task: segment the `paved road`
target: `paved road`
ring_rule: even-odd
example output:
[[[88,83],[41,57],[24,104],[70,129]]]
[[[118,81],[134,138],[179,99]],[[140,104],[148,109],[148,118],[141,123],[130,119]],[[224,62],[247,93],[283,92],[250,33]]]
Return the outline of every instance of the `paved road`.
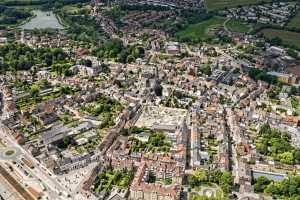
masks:
[[[226,25],[227,25],[227,24],[230,20],[230,18],[228,18],[224,21],[223,25],[224,29],[228,34],[232,32],[230,31],[229,30]]]

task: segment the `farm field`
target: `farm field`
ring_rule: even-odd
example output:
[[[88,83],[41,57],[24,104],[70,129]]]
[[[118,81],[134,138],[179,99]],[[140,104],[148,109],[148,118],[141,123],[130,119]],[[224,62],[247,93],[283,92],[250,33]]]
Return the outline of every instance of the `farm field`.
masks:
[[[206,9],[211,11],[212,10],[219,10],[221,9],[234,7],[246,5],[259,4],[263,2],[267,3],[268,2],[272,2],[272,0],[204,0],[204,4]]]
[[[295,17],[294,16],[288,24],[287,27],[290,28],[298,28],[299,30],[300,26],[300,12],[299,10]]]
[[[226,24],[226,27],[230,30],[228,31],[243,33],[248,33],[252,28],[251,29],[251,25],[248,24],[238,20],[234,20],[233,19],[229,20]]]
[[[216,29],[217,29],[222,26],[222,25],[225,21],[225,19],[221,17],[212,17],[212,18],[202,22],[196,24],[192,24],[190,25],[185,29],[177,33],[176,32],[176,37],[180,39],[180,40],[199,41],[204,40],[210,38],[212,38],[215,34]]]
[[[25,6],[40,5],[48,2],[46,1],[48,0],[1,0],[0,3],[0,5],[15,6]]]
[[[259,32],[259,33],[263,33],[264,36],[270,39],[277,37],[281,38],[283,43],[287,45],[294,46],[298,48],[300,48],[300,33],[288,31],[272,29],[264,29]]]

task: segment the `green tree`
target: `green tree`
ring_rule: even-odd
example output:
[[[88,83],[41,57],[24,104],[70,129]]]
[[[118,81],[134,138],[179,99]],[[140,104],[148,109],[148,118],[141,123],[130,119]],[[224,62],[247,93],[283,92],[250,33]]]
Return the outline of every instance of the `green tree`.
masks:
[[[288,49],[287,52],[288,55],[294,58],[298,58],[298,53],[292,49]]]
[[[264,191],[265,193],[272,194],[272,196],[280,195],[281,192],[280,189],[276,183],[272,183],[268,185]]]
[[[32,98],[36,98],[38,96],[40,89],[38,85],[32,85],[30,89],[30,94]]]
[[[48,53],[45,55],[45,57],[44,61],[47,66],[51,66],[53,63],[53,59],[52,54]]]
[[[64,137],[63,140],[64,145],[67,146],[69,145],[71,141],[69,137]]]
[[[256,143],[256,149],[258,153],[259,151],[259,153],[264,155],[268,154],[268,147],[266,143],[264,143],[258,142],[260,143]]]
[[[188,182],[190,187],[193,188],[197,186],[198,186],[199,183],[197,178],[193,175],[189,175],[188,178]]]
[[[49,81],[46,79],[42,79],[41,81],[41,85],[43,88],[47,88],[51,85]]]
[[[290,95],[296,95],[294,96],[300,95],[300,87],[292,86],[290,91]]]
[[[195,171],[193,175],[199,182],[203,182],[207,181],[207,175],[208,175],[206,171],[202,169],[199,169]]]
[[[223,172],[223,173],[220,179],[220,183],[219,183],[221,187],[225,193],[229,193],[231,191],[233,183],[233,178],[230,172],[227,171]]]
[[[280,162],[282,162],[282,163],[291,165],[294,164],[295,160],[294,159],[293,153],[291,152],[285,152],[279,155]]]
[[[254,187],[254,191],[257,193],[262,193],[271,182],[271,181],[266,178],[267,177],[262,176],[258,177],[255,181]]]
[[[299,164],[300,162],[300,150],[298,149],[297,148],[294,152],[294,157],[297,164]]]
[[[271,39],[270,42],[272,45],[278,46],[282,44],[282,39],[278,37],[275,37]]]
[[[200,68],[200,72],[208,76],[210,76],[212,73],[210,66],[206,65],[207,66],[204,66]]]

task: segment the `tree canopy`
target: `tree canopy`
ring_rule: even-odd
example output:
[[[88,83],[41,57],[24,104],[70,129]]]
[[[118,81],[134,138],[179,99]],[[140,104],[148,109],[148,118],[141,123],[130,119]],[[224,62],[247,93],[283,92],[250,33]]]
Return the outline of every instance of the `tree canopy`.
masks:
[[[263,155],[271,156],[275,159],[274,160],[278,161],[282,163],[291,165],[296,163],[300,163],[300,149],[295,148],[291,144],[291,137],[288,133],[282,132],[277,129],[272,128],[268,125],[270,124],[265,124],[263,125],[262,125],[258,134],[258,138],[256,140],[256,150]]]
[[[0,57],[3,57],[2,62],[0,62],[0,73],[8,70],[10,71],[25,70],[29,70],[33,66],[39,64],[39,65],[48,66],[59,63],[66,63],[68,57],[66,53],[60,48],[32,48],[27,46],[23,44],[15,43],[11,43],[4,45],[0,46]]]
[[[140,58],[144,57],[145,52],[143,48],[139,46],[133,45],[125,47],[120,39],[113,39],[105,42],[101,45],[93,50],[92,54],[100,58],[113,58],[122,63],[130,63],[134,61],[138,58]]]
[[[272,76],[267,74],[267,72],[256,68],[251,68],[248,73],[248,74],[252,79],[257,80],[261,80],[266,82],[270,84],[275,84],[275,85],[279,83],[276,77]]]
[[[14,25],[20,22],[21,21],[26,19],[32,16],[31,12],[23,9],[10,8],[10,7],[0,5],[0,25],[4,26],[9,25]]]
[[[262,193],[266,193],[277,199],[295,200],[299,200],[300,198],[300,176],[290,176],[280,181],[271,181],[264,177],[260,177],[254,180],[254,188],[255,192]]]

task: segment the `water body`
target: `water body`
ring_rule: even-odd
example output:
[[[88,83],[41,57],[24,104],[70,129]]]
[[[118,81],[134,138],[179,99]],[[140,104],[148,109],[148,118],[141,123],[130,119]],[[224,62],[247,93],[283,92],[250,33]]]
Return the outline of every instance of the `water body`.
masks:
[[[275,173],[269,172],[256,171],[252,171],[252,174],[255,179],[259,177],[263,176],[270,180],[276,181],[280,181],[285,178],[286,175],[282,174]]]
[[[57,18],[53,12],[52,11],[46,12],[39,10],[34,10],[33,12],[36,16],[33,18],[28,22],[20,26],[20,28],[25,29],[30,29],[28,30],[37,29],[44,29],[48,28],[57,29],[63,29],[63,27],[59,22]]]

